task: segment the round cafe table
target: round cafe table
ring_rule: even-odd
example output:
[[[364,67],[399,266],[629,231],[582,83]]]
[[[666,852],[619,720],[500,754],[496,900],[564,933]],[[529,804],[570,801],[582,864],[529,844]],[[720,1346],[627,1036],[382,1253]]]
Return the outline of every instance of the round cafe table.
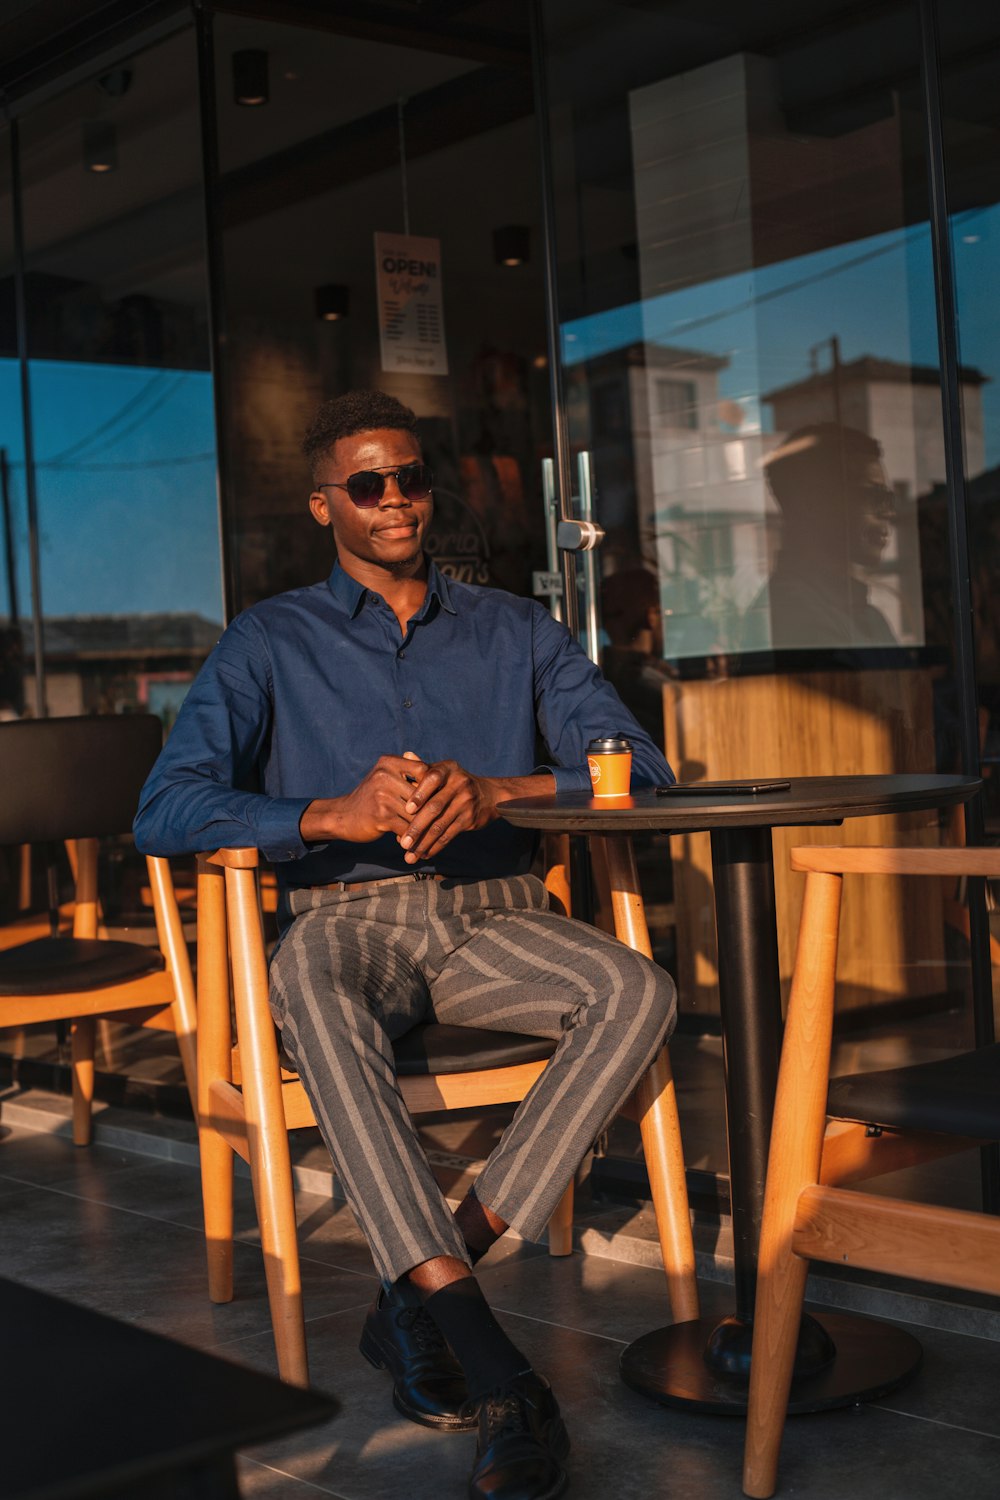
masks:
[[[980,789],[981,781],[963,776],[903,774],[792,779],[788,790],[740,795],[638,792],[628,797],[597,799],[584,792],[510,801],[502,807],[506,821],[541,831],[628,838],[638,832],[684,833],[710,831],[719,958],[719,981],[734,1246],[735,1310],[721,1322],[704,1318],[655,1330],[632,1342],[621,1356],[621,1373],[627,1384],[666,1404],[707,1412],[742,1414],[746,1408],[763,1193],[782,1030],[771,829],[777,826],[838,825],[845,819],[940,808],[967,801]],[[827,1313],[804,1320],[789,1411],[818,1411],[878,1397],[902,1382],[918,1364],[922,1348],[912,1336],[889,1325],[849,1314]],[[837,1349],[831,1361],[827,1336]]]

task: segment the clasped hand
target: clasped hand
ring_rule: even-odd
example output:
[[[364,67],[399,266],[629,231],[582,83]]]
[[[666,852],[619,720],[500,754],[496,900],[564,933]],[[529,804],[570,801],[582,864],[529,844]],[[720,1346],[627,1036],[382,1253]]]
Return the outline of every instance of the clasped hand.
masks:
[[[406,862],[412,864],[432,857],[460,832],[482,828],[497,816],[497,784],[489,779],[473,776],[452,759],[427,765],[410,752],[405,752],[404,759],[420,768],[404,808],[404,816],[409,818],[409,826],[399,839]]]
[[[404,851],[405,861],[411,865],[434,856],[460,832],[481,828],[497,816],[497,801],[507,783],[501,779],[474,777],[452,759],[429,764],[409,750],[402,757],[383,755],[353,791],[342,797],[313,801],[304,813],[299,827],[304,840],[342,839],[352,842],[369,842],[388,832],[394,834]]]

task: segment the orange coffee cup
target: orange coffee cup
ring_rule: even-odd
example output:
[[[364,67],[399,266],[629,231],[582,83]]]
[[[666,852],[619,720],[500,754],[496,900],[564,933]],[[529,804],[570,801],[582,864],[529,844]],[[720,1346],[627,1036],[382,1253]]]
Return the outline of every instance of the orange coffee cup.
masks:
[[[615,734],[593,740],[587,747],[588,765],[595,797],[620,797],[629,795],[631,776],[632,748],[630,741],[624,736]]]

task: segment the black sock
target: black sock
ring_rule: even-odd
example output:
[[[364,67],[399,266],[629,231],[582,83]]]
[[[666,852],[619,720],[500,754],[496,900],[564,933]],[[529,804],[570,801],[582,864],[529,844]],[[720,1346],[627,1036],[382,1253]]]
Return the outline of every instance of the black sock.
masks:
[[[474,1188],[471,1188],[456,1210],[455,1221],[463,1239],[473,1267],[491,1249],[504,1231],[493,1228],[476,1196]]]
[[[446,1339],[466,1376],[470,1397],[477,1399],[494,1387],[508,1383],[512,1378],[530,1369],[530,1362],[510,1340],[496,1320],[475,1278],[470,1275],[448,1285],[426,1298],[425,1307]]]

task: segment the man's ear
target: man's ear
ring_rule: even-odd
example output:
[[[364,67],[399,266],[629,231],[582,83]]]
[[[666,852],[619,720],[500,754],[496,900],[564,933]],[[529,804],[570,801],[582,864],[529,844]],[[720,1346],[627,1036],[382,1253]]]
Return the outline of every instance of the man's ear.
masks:
[[[332,524],[327,499],[321,491],[313,491],[309,498],[309,508],[314,519],[320,526],[327,526]]]

